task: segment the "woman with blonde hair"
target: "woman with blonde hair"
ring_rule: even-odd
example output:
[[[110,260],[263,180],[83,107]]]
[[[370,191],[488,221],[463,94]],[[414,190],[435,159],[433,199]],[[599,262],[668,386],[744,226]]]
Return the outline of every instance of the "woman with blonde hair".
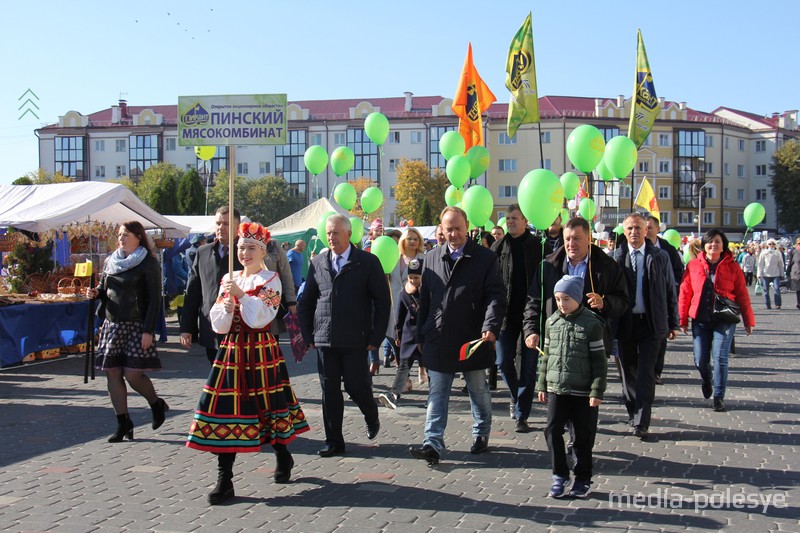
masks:
[[[400,252],[400,258],[398,262],[398,267],[400,278],[399,286],[404,287],[408,279],[408,266],[411,261],[415,259],[421,260],[424,256],[425,252],[424,240],[419,230],[413,227],[408,227],[404,231],[398,243],[398,247]],[[420,363],[419,370],[418,380],[420,384],[427,382],[427,373]],[[407,385],[407,390],[411,390],[410,380]],[[393,297],[397,295],[393,292]],[[396,307],[396,303],[392,304]]]

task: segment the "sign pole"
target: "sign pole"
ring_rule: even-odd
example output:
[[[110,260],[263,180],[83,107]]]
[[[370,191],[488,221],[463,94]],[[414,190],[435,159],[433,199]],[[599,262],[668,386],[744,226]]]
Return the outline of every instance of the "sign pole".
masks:
[[[235,145],[229,145],[229,199],[228,203],[229,211],[229,223],[228,236],[229,244],[228,267],[229,276],[232,279],[234,268],[234,256],[236,252],[234,245],[234,236],[238,231],[238,227],[234,228],[234,191],[235,165]]]

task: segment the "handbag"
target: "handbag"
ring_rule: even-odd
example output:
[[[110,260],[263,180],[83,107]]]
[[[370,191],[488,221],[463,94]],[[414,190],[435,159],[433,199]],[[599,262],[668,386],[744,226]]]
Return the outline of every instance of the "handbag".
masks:
[[[713,302],[712,321],[729,324],[738,324],[741,320],[741,308],[739,304],[732,300],[720,295],[715,290],[713,294],[714,298]],[[706,274],[713,286],[713,280],[711,280],[710,272],[706,269]]]
[[[293,355],[296,362],[301,362],[304,357],[309,350],[303,338],[300,327],[298,317],[296,313],[287,313],[284,318],[284,323],[288,332]]]

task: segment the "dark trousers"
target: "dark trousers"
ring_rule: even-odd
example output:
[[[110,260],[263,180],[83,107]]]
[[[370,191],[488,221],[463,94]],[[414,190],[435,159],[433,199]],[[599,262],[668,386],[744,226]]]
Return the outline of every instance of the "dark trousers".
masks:
[[[567,463],[565,447],[563,436],[566,423],[570,421],[575,434],[572,446],[576,459],[574,471],[576,480],[590,481],[592,477],[592,447],[591,436],[592,416],[588,397],[565,395],[558,395],[554,393],[548,393],[548,411],[547,424],[544,432],[550,454],[553,474],[565,478],[569,477],[570,472]]]
[[[663,371],[665,364],[665,358],[667,347],[667,341],[666,337],[661,340],[659,348],[655,369],[655,376],[660,377]]]
[[[663,337],[652,335],[646,319],[633,318],[632,337],[626,340],[620,340],[619,345],[625,381],[625,398],[628,415],[633,418],[635,426],[640,426],[644,429],[649,429],[652,406],[655,394],[655,370],[660,346]]]
[[[509,389],[514,407],[514,417],[518,420],[527,420],[530,415],[536,383],[536,377],[538,358],[536,350],[527,347],[524,343],[522,328],[522,322],[517,323],[507,319],[506,328],[500,332],[496,345],[496,362]],[[520,358],[520,368],[518,376],[515,363],[521,340],[522,346],[519,352]]]
[[[366,350],[342,349],[327,347],[318,347],[318,370],[322,391],[322,405],[326,444],[341,448],[345,446],[342,430],[344,407],[344,400],[341,388],[342,381],[344,381],[344,389],[361,410],[368,425],[378,422],[378,409],[373,394],[368,366],[364,364]]]

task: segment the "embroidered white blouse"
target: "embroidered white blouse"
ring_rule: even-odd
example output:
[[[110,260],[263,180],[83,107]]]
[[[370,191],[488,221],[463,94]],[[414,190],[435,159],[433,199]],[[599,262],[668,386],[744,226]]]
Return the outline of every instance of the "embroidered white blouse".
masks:
[[[232,278],[236,283],[246,294],[238,300],[241,317],[245,324],[253,329],[263,329],[273,321],[277,314],[280,305],[282,286],[279,277],[276,273],[266,270],[262,270],[257,273],[248,277],[242,277],[242,271],[235,271]],[[234,313],[227,313],[223,306],[223,301],[229,297],[221,282],[217,300],[210,310],[210,318],[212,329],[217,333],[224,334],[230,331]],[[223,282],[227,280],[230,275],[226,274],[223,278]]]

